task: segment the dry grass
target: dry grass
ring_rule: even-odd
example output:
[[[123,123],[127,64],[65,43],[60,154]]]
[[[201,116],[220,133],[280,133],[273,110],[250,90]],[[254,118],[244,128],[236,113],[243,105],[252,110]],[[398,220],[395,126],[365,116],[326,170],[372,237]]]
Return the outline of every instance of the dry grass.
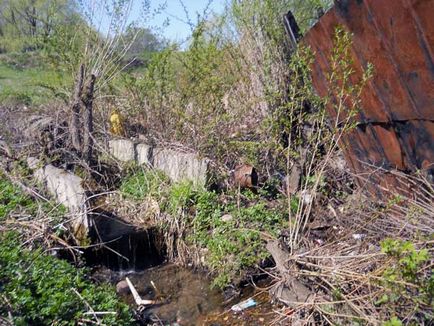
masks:
[[[423,280],[428,281],[432,275],[434,244],[432,237],[434,233],[434,212],[433,208],[434,196],[431,185],[422,177],[413,177],[396,172],[396,177],[404,184],[412,183],[418,186],[409,197],[403,195],[392,197],[387,203],[379,203],[360,194],[353,195],[349,202],[337,209],[338,215],[333,230],[323,244],[319,245],[312,238],[304,242],[303,252],[294,253],[288,257],[288,263],[298,266],[294,276],[308,284],[314,293],[307,302],[296,303],[290,315],[286,315],[287,310],[280,311],[275,323],[301,322],[306,325],[339,324],[379,325],[396,315],[405,324],[428,325],[434,311],[428,300],[432,299],[421,300]],[[380,246],[380,242],[388,238],[414,243],[417,253],[426,248],[429,258],[419,268],[415,279],[398,277],[391,279],[387,276],[390,268],[394,268],[397,276],[401,274],[403,268],[397,258],[387,254]],[[396,290],[398,300],[380,303],[386,296],[391,297]]]

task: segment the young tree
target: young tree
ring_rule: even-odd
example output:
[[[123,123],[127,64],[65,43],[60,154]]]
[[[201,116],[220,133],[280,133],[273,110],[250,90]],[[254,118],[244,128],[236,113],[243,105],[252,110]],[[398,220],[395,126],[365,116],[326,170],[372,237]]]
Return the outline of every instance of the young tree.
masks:
[[[51,36],[56,26],[68,23],[72,19],[77,16],[76,5],[75,0],[3,0],[0,6],[0,37],[12,39],[21,39],[23,44],[29,43],[30,47],[35,47],[39,46],[41,41],[44,42]]]
[[[146,53],[150,53],[159,51],[163,49],[164,45],[164,41],[155,34],[150,28],[139,27],[129,26],[123,35],[122,39],[121,46],[128,46],[128,49],[126,53],[126,58],[138,57]]]

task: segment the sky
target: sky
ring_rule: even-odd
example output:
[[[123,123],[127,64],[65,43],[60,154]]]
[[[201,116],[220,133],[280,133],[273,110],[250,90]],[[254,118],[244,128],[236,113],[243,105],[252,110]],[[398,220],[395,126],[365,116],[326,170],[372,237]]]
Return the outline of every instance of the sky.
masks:
[[[167,0],[167,9],[165,9],[164,13],[160,19],[160,21],[164,20],[165,15],[169,20],[169,25],[163,33],[168,38],[174,40],[180,40],[185,38],[191,34],[191,30],[188,24],[186,23],[187,19],[183,8],[179,0]],[[200,0],[184,0],[183,2],[189,13],[190,18],[194,23],[197,22],[197,14],[202,15],[207,5],[208,1]],[[222,13],[224,6],[224,1],[220,0],[214,0],[208,9],[216,13]]]
[[[153,27],[162,27],[162,33],[164,37],[170,40],[180,42],[185,40],[191,33],[191,28],[187,22],[188,20],[180,0],[150,0],[152,8],[157,8],[166,2],[166,7],[163,11],[150,21],[150,25]],[[182,0],[188,12],[190,20],[194,23],[196,23],[198,14],[202,16],[204,11],[207,6],[208,2],[207,0]],[[215,0],[211,2],[208,11],[219,13],[223,12],[225,0]],[[140,10],[140,0],[135,0],[134,6],[132,12],[132,19],[136,19]],[[164,22],[168,20],[169,25],[163,28]]]

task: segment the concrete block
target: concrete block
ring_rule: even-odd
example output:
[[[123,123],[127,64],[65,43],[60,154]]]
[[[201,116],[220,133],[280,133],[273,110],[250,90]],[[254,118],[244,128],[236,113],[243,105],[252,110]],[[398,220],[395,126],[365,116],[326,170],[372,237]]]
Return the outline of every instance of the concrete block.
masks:
[[[125,162],[127,162],[134,161],[136,157],[135,146],[134,142],[132,140],[126,139],[114,139],[109,141],[109,148],[110,154],[120,161]]]
[[[194,184],[201,185],[205,185],[207,180],[209,170],[208,165],[208,160],[199,158],[196,154],[190,153],[185,153],[169,149],[156,148],[154,151],[154,159],[153,164],[154,168],[161,170],[173,181],[178,182],[176,181],[191,180]]]
[[[153,161],[152,154],[152,146],[142,143],[141,143],[136,146],[137,159],[137,163],[140,165],[144,165],[151,166]]]
[[[48,191],[57,203],[61,204],[68,208],[69,212],[72,217],[71,224],[74,235],[79,242],[85,240],[88,234],[90,223],[87,214],[87,201],[86,192],[82,185],[83,180],[79,177],[69,172],[49,164],[43,167],[37,168],[34,174],[37,180],[45,185]],[[38,159],[29,158],[28,161],[32,167],[36,168],[40,164]]]

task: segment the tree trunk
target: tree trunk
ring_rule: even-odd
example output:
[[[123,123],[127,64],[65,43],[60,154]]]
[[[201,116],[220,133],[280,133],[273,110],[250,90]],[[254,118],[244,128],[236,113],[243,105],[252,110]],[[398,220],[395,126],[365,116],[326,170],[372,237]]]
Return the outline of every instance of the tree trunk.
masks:
[[[91,74],[90,78],[87,84],[83,97],[83,102],[85,107],[84,118],[83,149],[82,147],[83,153],[83,157],[89,164],[92,158],[93,146],[93,110],[94,88],[96,77],[94,74]]]
[[[78,75],[75,84],[75,88],[72,101],[71,112],[71,117],[69,129],[70,129],[71,140],[73,147],[77,152],[81,152],[82,148],[80,133],[80,118],[81,102],[82,104],[81,98],[83,89],[84,69],[83,63],[80,67]]]
[[[32,14],[30,16],[31,29],[31,33],[32,37],[35,37],[37,34],[37,27],[36,12],[36,8],[34,5],[32,9]]]

